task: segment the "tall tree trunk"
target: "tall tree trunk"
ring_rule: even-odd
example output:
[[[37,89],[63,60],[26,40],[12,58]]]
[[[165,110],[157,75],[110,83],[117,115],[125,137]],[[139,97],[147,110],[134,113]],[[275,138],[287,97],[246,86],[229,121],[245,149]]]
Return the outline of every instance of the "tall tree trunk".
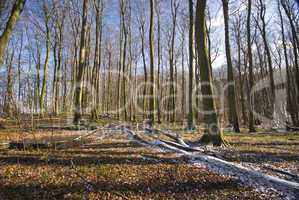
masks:
[[[223,145],[224,141],[216,109],[215,102],[213,98],[213,94],[212,85],[213,83],[211,75],[211,67],[209,66],[209,62],[207,48],[206,40],[205,19],[206,0],[197,1],[196,12],[196,16],[195,35],[199,60],[200,71],[201,87],[204,119],[205,127],[204,134],[200,141],[204,143],[211,143],[218,146]]]
[[[149,93],[150,97],[149,108],[149,119],[151,122],[151,124],[154,124],[155,118],[154,120],[155,104],[155,98],[154,93],[155,89],[154,71],[154,0],[150,0],[150,28],[149,37],[150,55],[150,88]]]
[[[99,95],[100,97],[99,90],[100,75],[101,57],[102,30],[103,12],[103,1],[101,0],[94,0],[93,2],[96,18],[96,28],[95,26],[96,32],[96,36],[95,34],[96,40],[94,54],[94,60],[92,72],[92,78],[91,83],[95,90],[95,94],[93,96],[93,108],[91,112],[91,118],[94,120],[98,118],[99,106],[100,102],[99,101]],[[102,105],[104,105],[104,102],[102,102]]]
[[[252,102],[251,95],[251,90],[253,86],[254,82],[253,75],[253,63],[252,58],[251,39],[251,8],[252,4],[251,0],[248,0],[248,4],[247,23],[247,39],[248,57],[248,61],[249,67],[248,65],[249,71],[249,88],[248,92],[249,106],[249,130],[250,132],[254,132],[256,131],[254,125],[253,106],[254,106]]]
[[[139,20],[140,26],[141,45],[141,49],[142,57],[144,72],[144,79],[143,96],[143,106],[143,118],[145,118],[147,111],[147,102],[145,97],[147,93],[147,78],[148,80],[147,69],[145,53],[145,22],[143,18]]]
[[[79,67],[76,79],[77,85],[76,83],[75,96],[75,104],[74,123],[78,125],[80,121],[82,116],[82,88],[83,74],[85,66],[86,52],[86,43],[87,23],[87,16],[88,4],[88,0],[84,0],[83,3],[82,23],[81,31],[80,46],[79,65]]]
[[[23,33],[21,33],[20,49],[18,59],[18,102],[22,101],[21,100],[21,84],[22,86],[21,81],[21,62],[23,47]]]
[[[185,62],[184,64],[185,60],[184,61],[185,57],[185,31],[183,27],[182,34],[181,54],[182,58],[181,62],[182,68],[182,79],[181,96],[182,94],[181,98],[181,102],[182,106],[181,108],[183,117],[184,120],[185,118],[185,108],[186,104],[185,106],[186,101],[185,94]]]
[[[194,69],[193,68],[194,59],[193,57],[194,53],[193,49],[195,48],[193,47],[194,41],[194,23],[193,4],[193,0],[189,0],[189,77],[188,96],[188,129],[192,129],[194,125],[193,116],[193,103],[192,99],[193,79],[193,73]]]
[[[227,77],[229,86],[228,87],[228,94],[229,114],[229,121],[232,125],[233,123],[234,131],[239,133],[240,131],[239,127],[238,116],[236,110],[235,84],[231,56],[229,32],[229,13],[228,0],[222,0],[223,6],[224,21],[225,27],[225,47],[226,51],[227,67]]]
[[[3,60],[3,55],[6,47],[12,34],[14,28],[20,15],[23,10],[26,0],[16,0],[14,4],[7,23],[1,36],[0,37],[0,65],[2,64]]]
[[[174,53],[175,49],[175,45],[176,27],[177,19],[178,3],[175,1],[177,0],[171,0],[171,7],[172,25],[171,39],[170,54],[170,60],[169,58],[170,64],[170,92],[169,97],[171,98],[170,101],[169,110],[171,114],[170,115],[170,122],[174,122],[175,120],[175,98],[175,89],[174,85],[176,85],[175,82],[175,76],[174,78],[175,72],[175,57]]]
[[[271,113],[269,117],[273,118],[275,95],[275,85],[274,81],[273,68],[271,54],[267,39],[266,32],[266,20],[265,22],[266,7],[263,1],[264,0],[259,0],[260,6],[260,18],[262,23],[262,27],[260,27],[258,23],[257,23],[260,30],[262,34],[263,41],[265,48],[267,58],[268,62],[269,71],[270,89],[270,113]]]
[[[41,53],[40,46],[38,44],[37,38],[35,39],[36,43],[36,49],[37,59],[35,64],[36,66],[35,72],[36,74],[35,86],[34,97],[34,108],[36,113],[38,112],[38,108],[40,96],[40,77],[41,61]],[[34,53],[33,51],[32,53]]]
[[[40,98],[40,114],[43,115],[44,113],[45,99],[47,91],[47,86],[48,68],[50,52],[50,34],[49,21],[50,17],[48,8],[46,4],[46,2],[43,6],[45,18],[46,36],[46,55],[44,65],[43,74],[43,78],[41,91]]]
[[[123,55],[122,49],[123,43],[123,24],[122,19],[123,21],[122,12],[120,8],[119,12],[120,10],[119,18],[120,22],[119,23],[120,27],[119,34],[119,54],[118,67],[118,71],[117,88],[117,119],[120,119],[121,101],[120,99],[121,95],[121,75]],[[121,5],[122,0],[120,0],[119,2]]]
[[[161,108],[160,101],[161,97],[160,92],[160,82],[161,64],[161,58],[162,54],[161,49],[161,28],[160,9],[158,1],[157,2],[155,5],[157,17],[157,26],[158,32],[157,39],[158,45],[157,49],[158,63],[157,83],[157,105],[156,103],[157,109],[157,122],[160,123],[161,123]]]
[[[242,112],[243,124],[247,124],[247,118],[245,105],[244,90],[244,76],[242,76],[241,63],[241,22],[239,17],[238,19],[234,25],[234,29],[236,38],[237,48],[237,62],[239,87],[240,98],[241,108]],[[246,61],[244,64],[246,65]],[[245,58],[245,55],[244,56]]]
[[[7,81],[6,92],[5,101],[4,110],[6,114],[9,118],[13,117],[13,63],[15,52],[15,48],[13,44],[12,48],[12,52],[9,58],[8,52],[7,54],[7,62],[6,60],[7,68]]]
[[[124,38],[124,42],[122,50],[122,88],[123,107],[124,111],[124,119],[125,121],[127,120],[127,116],[126,99],[126,66],[127,48],[128,32],[126,24],[126,13],[127,3],[125,0],[121,0],[121,10],[122,24],[122,29]]]

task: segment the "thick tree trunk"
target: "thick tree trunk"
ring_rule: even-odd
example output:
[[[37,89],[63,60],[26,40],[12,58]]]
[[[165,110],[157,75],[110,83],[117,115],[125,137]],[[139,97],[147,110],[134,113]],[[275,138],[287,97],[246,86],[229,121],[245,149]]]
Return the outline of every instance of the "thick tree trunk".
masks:
[[[79,65],[78,71],[76,79],[75,98],[75,107],[74,120],[74,124],[79,124],[82,114],[82,88],[83,74],[85,66],[86,52],[86,43],[87,23],[87,16],[88,4],[88,0],[84,0],[83,5],[82,24],[81,31],[80,46]]]
[[[205,125],[205,129],[203,137],[201,138],[201,142],[206,143],[211,143],[218,146],[223,145],[224,141],[216,109],[215,102],[213,98],[213,91],[212,87],[213,83],[211,75],[211,68],[209,63],[206,40],[205,22],[205,18],[206,0],[197,1],[196,16],[195,35],[199,60],[201,87],[202,97],[204,121]]]

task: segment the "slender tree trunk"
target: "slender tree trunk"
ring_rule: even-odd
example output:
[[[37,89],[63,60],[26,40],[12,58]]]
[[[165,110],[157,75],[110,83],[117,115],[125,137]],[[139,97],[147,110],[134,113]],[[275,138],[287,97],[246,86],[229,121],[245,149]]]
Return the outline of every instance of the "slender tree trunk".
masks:
[[[122,91],[124,115],[124,119],[125,121],[127,120],[127,116],[126,99],[126,66],[127,48],[128,32],[126,24],[126,12],[127,2],[123,0],[121,0],[121,10],[122,24],[122,29],[124,38],[124,42],[122,52],[123,56],[122,57]]]
[[[21,81],[21,62],[23,47],[23,33],[21,33],[20,49],[18,59],[18,102],[22,101],[21,100],[21,84],[22,86]]]
[[[232,62],[231,57],[230,43],[229,32],[229,13],[228,0],[222,0],[223,6],[224,19],[225,29],[225,47],[226,51],[227,67],[227,77],[229,86],[228,87],[228,94],[229,114],[229,121],[232,125],[233,123],[234,131],[239,133],[240,131],[239,126],[238,117],[236,109],[235,83],[234,78]]]
[[[157,122],[160,123],[161,123],[161,112],[160,97],[161,99],[160,90],[160,82],[161,64],[161,55],[162,57],[161,50],[161,27],[160,10],[158,0],[155,6],[156,8],[157,20],[158,34],[157,39],[158,44],[157,51],[158,61],[158,65],[157,82],[157,105],[156,103],[157,109]]]
[[[274,110],[275,92],[275,86],[273,72],[273,68],[271,54],[267,39],[266,32],[266,26],[265,17],[266,7],[262,0],[259,0],[260,6],[260,18],[262,23],[262,27],[258,26],[262,34],[263,41],[265,48],[267,58],[268,62],[269,71],[270,89],[270,102],[271,106],[270,111],[271,115],[273,115]],[[272,118],[272,116],[269,116],[270,117]]]
[[[175,86],[174,88],[175,82],[175,76],[174,78],[175,72],[175,57],[174,53],[175,49],[174,50],[175,46],[176,28],[177,18],[178,3],[175,1],[177,0],[171,0],[171,7],[172,25],[171,43],[170,54],[170,78],[170,93],[169,95],[171,99],[170,98],[170,102],[169,111],[171,112],[170,117],[170,122],[174,122],[175,120],[175,98]]]
[[[96,32],[96,36],[95,34],[96,40],[94,54],[94,60],[92,72],[92,78],[91,83],[95,90],[95,94],[93,96],[93,108],[91,112],[91,118],[94,120],[98,118],[99,106],[100,102],[99,97],[100,96],[99,91],[100,74],[101,58],[101,50],[102,30],[103,4],[103,0],[94,0],[93,2],[96,18],[96,28],[95,26]],[[102,105],[104,105],[104,102],[102,102]]]
[[[36,50],[37,56],[37,60],[35,64],[36,66],[36,71],[35,69],[36,75],[34,96],[35,100],[34,98],[35,103],[34,101],[34,106],[35,112],[38,112],[38,108],[40,96],[40,77],[41,61],[41,55],[40,48],[38,44],[37,39],[36,40],[36,44],[37,52]]]
[[[193,4],[193,0],[189,0],[189,77],[188,96],[188,129],[192,129],[194,125],[193,116],[193,103],[192,99],[193,79],[193,70],[194,72],[193,65],[194,61],[193,57],[194,53],[193,49],[195,48],[193,47],[194,41],[194,23]]]
[[[251,0],[248,0],[248,4],[247,23],[247,45],[248,51],[249,77],[249,88],[248,92],[249,106],[249,130],[250,132],[254,132],[256,131],[254,125],[253,106],[255,105],[253,105],[250,93],[254,83],[253,76],[253,63],[252,58],[251,39],[251,7],[252,5]]]
[[[53,88],[52,92],[54,96],[54,113],[56,116],[57,112],[57,98],[58,98],[56,94],[58,93],[56,93],[57,87],[57,70],[58,66],[56,65],[58,65],[57,58],[57,42],[58,44],[57,37],[57,31],[55,30],[54,40],[53,51],[54,68],[53,81]]]
[[[182,81],[181,96],[182,94],[181,99],[182,108],[181,106],[182,111],[183,119],[185,119],[185,115],[186,111],[185,113],[186,108],[185,110],[186,104],[185,106],[186,101],[185,94],[185,62],[184,64],[185,60],[184,61],[185,57],[185,33],[183,29],[182,36],[182,45],[181,43],[182,47],[181,52],[182,59],[181,62],[182,60],[181,66],[182,64]]]
[[[154,70],[154,0],[150,0],[150,28],[149,37],[150,55],[150,88],[149,93],[150,97],[149,108],[149,119],[151,122],[151,124],[154,124],[155,120],[154,116],[155,108],[155,98],[154,93],[155,89]]]
[[[6,114],[9,118],[13,117],[13,63],[15,52],[15,48],[13,44],[12,48],[12,52],[9,58],[8,52],[7,54],[7,62],[6,60],[7,68],[7,83],[6,90],[5,103],[4,110]]]
[[[238,69],[239,75],[240,91],[241,108],[242,111],[243,121],[244,124],[247,124],[247,118],[245,105],[244,88],[243,86],[244,82],[244,77],[242,77],[241,68],[241,54],[240,39],[238,42]]]
[[[145,118],[147,110],[147,102],[145,97],[147,93],[147,81],[148,77],[147,72],[147,68],[145,54],[145,23],[144,19],[140,19],[140,27],[141,45],[141,49],[142,57],[144,72],[144,80],[143,97],[143,118]]]
[[[45,3],[44,5],[44,10],[45,18],[46,36],[46,55],[44,65],[43,74],[43,78],[41,91],[40,98],[40,114],[43,115],[44,113],[45,99],[47,91],[47,84],[48,68],[50,52],[50,37],[49,20],[50,18],[48,9]]]

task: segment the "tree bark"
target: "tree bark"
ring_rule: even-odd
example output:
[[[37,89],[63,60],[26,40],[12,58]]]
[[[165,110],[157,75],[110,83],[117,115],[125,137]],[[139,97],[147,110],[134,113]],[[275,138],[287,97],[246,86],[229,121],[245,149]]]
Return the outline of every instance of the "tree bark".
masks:
[[[16,0],[14,4],[7,23],[6,24],[5,28],[1,36],[0,37],[0,66],[3,62],[3,55],[6,47],[12,34],[14,28],[21,13],[22,13],[26,0]]]
[[[42,86],[41,90],[40,99],[40,114],[42,115],[44,114],[45,100],[44,100],[46,96],[47,92],[47,84],[48,72],[48,68],[50,53],[50,34],[49,21],[50,17],[48,8],[46,4],[46,2],[43,6],[45,18],[46,36],[46,55],[44,63],[43,76]]]
[[[149,93],[150,97],[149,108],[149,121],[150,119],[152,126],[154,123],[155,119],[154,115],[155,109],[155,98],[154,93],[155,89],[154,70],[154,0],[150,0],[150,28],[149,37],[150,55],[150,88]]]
[[[232,125],[233,123],[234,131],[238,133],[240,132],[239,126],[238,117],[236,110],[235,82],[234,79],[233,69],[231,57],[229,29],[229,13],[228,0],[222,0],[223,6],[224,21],[225,27],[225,46],[226,52],[227,66],[227,70],[228,88],[228,93],[229,113],[229,121]]]
[[[194,126],[193,111],[193,107],[192,94],[193,84],[194,60],[194,46],[193,48],[194,40],[194,23],[193,4],[193,0],[189,0],[189,77],[188,96],[188,129],[192,129]]]
[[[211,73],[211,68],[209,63],[206,40],[205,19],[206,0],[197,1],[196,12],[196,16],[195,35],[199,60],[199,64],[201,84],[202,99],[203,107],[203,111],[205,127],[204,134],[200,141],[204,143],[211,143],[214,145],[219,146],[225,143],[220,126],[220,124],[216,110],[215,101],[213,98],[213,92],[212,87],[213,83]]]
[[[248,64],[249,72],[249,88],[248,92],[249,108],[249,131],[251,132],[255,132],[254,122],[253,109],[254,106],[252,102],[251,95],[251,90],[253,86],[254,82],[253,77],[253,63],[252,58],[251,39],[251,8],[252,4],[251,0],[248,0],[248,4],[247,23],[247,39],[248,57]]]
[[[86,43],[87,23],[87,16],[88,4],[88,0],[84,0],[83,3],[82,25],[81,29],[80,46],[79,65],[78,71],[76,79],[75,99],[75,107],[74,120],[74,124],[79,124],[80,121],[82,117],[82,88],[83,74],[85,66],[86,52]]]

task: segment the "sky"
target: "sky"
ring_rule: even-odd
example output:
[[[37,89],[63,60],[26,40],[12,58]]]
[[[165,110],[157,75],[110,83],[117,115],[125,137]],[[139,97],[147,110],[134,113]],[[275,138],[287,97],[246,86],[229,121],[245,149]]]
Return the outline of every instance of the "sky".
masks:
[[[226,64],[225,54],[224,47],[224,24],[222,10],[222,5],[221,0],[208,0],[208,6],[209,12],[211,16],[211,35],[212,47],[219,49],[216,60],[213,63],[213,68],[218,68]],[[118,0],[106,0],[105,5],[105,13],[104,22],[106,29],[105,35],[110,38],[118,36],[119,26],[119,11]],[[17,32],[25,32],[25,27],[27,26],[31,31],[30,25],[25,25],[26,23],[28,24],[28,20],[37,24],[42,19],[41,0],[27,0],[26,8],[24,13],[22,15],[24,20],[20,20]],[[161,11],[162,15],[162,21],[170,20],[170,5],[169,7],[170,0],[160,0],[160,4],[162,5]],[[230,13],[234,13],[239,6],[241,1],[231,0],[230,9]],[[267,13],[269,19],[274,15],[272,11],[273,7],[270,2],[272,1],[266,0],[270,3],[267,4]],[[179,0],[181,4],[182,9],[186,9],[188,6],[188,2],[185,0]],[[133,3],[137,3],[143,1],[148,3],[148,0],[132,0]],[[246,6],[245,4],[241,7],[240,11],[246,12]],[[133,17],[137,16],[135,11],[139,8],[133,8]],[[133,21],[133,25],[137,30],[138,26],[137,23]],[[72,11],[80,13],[81,11],[79,5],[78,10]],[[215,55],[215,51],[213,48],[212,53],[212,59]],[[44,29],[42,21],[40,23],[41,29]],[[176,42],[179,47],[179,38],[177,38]],[[138,37],[138,29],[135,34],[135,37]],[[164,36],[164,41],[168,37]],[[79,0],[72,0],[75,1],[82,2]],[[147,14],[148,16],[148,10],[146,10]],[[31,33],[31,40],[33,36]],[[25,41],[28,42],[33,42],[31,41]],[[188,34],[185,35],[188,37]]]

